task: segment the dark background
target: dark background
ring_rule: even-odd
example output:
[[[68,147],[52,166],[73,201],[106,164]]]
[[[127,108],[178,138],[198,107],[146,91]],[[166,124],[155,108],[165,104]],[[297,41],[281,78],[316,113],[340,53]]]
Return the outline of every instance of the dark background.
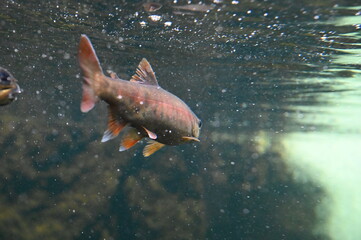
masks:
[[[260,1],[254,0],[232,1],[204,1],[209,11],[176,9],[175,6],[188,5],[187,1],[158,1],[164,6],[156,12],[145,12],[141,1],[51,1],[47,3],[5,0],[0,13],[0,65],[8,69],[18,80],[23,92],[14,103],[0,108],[0,239],[215,239],[330,239],[326,232],[314,230],[329,216],[317,214],[317,207],[327,195],[322,187],[314,181],[302,182],[296,181],[288,165],[282,140],[286,134],[314,131],[329,131],[331,123],[301,123],[302,116],[307,115],[309,107],[329,105],[320,95],[348,91],[349,87],[333,82],[334,77],[351,78],[359,65],[341,65],[332,62],[332,55],[341,54],[334,49],[347,48],[358,39],[340,37],[335,41],[324,41],[328,38],[358,31],[357,26],[329,24],[339,16],[355,16],[357,9],[344,9],[337,6],[350,6],[350,1]],[[141,152],[144,142],[125,152],[118,152],[119,139],[100,144],[101,136],[106,127],[107,115],[106,104],[100,103],[88,114],[80,113],[81,77],[76,55],[80,34],[87,34],[93,43],[104,70],[111,69],[124,79],[129,79],[143,56],[150,61],[162,87],[183,99],[204,122],[199,143],[164,148],[149,158],[143,158]],[[328,78],[323,82],[308,80],[320,77]],[[335,70],[331,75],[324,71],[331,68]],[[154,21],[152,15],[160,16],[160,21]]]

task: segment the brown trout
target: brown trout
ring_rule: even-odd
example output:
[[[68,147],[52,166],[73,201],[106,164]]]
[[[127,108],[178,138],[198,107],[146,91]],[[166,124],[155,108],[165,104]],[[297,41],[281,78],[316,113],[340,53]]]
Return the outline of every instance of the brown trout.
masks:
[[[83,76],[83,84],[82,82],[83,93],[81,105],[81,111],[86,112],[90,111],[98,100],[104,100],[108,105],[108,127],[103,136],[102,142],[105,142],[116,137],[122,131],[121,141],[119,151],[123,151],[130,148],[143,138],[150,138],[143,151],[143,155],[147,157],[154,153],[165,145],[176,145],[188,142],[198,141],[201,125],[201,121],[182,100],[160,87],[154,72],[148,61],[144,57],[141,61],[136,72],[129,81],[120,79],[114,72],[110,72],[110,77],[105,76],[103,72],[94,49],[90,41],[86,35],[82,35],[80,41],[78,52],[78,58]]]
[[[22,91],[17,83],[17,80],[13,77],[11,73],[5,69],[0,67],[0,106],[6,105],[10,103],[15,100],[16,100],[16,95]]]

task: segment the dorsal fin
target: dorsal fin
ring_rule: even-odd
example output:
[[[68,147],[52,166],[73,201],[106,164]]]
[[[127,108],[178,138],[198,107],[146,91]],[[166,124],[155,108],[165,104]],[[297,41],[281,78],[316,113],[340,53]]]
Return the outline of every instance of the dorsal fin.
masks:
[[[135,75],[133,75],[130,81],[135,82],[137,82],[143,84],[153,85],[158,86],[158,83],[154,72],[148,61],[144,58],[143,58],[139,64]]]

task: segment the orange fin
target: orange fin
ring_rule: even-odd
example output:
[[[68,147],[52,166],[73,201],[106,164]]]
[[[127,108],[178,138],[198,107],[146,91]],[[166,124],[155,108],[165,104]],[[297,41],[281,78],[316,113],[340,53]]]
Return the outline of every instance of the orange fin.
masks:
[[[105,142],[114,138],[119,135],[119,134],[123,128],[124,128],[127,123],[117,116],[116,111],[112,109],[115,109],[110,106],[107,108],[109,109],[108,116],[108,128],[104,133],[101,142]]]
[[[84,77],[83,82],[83,95],[81,105],[81,111],[86,112],[90,111],[94,106],[98,99],[94,92],[92,85],[93,82],[98,75],[103,75],[102,70],[98,59],[94,49],[90,41],[86,35],[81,35],[81,37],[78,49],[78,60]]]
[[[158,86],[158,83],[154,72],[148,61],[144,58],[143,58],[139,64],[135,75],[133,75],[130,81],[135,82],[137,82],[143,84],[153,85]]]
[[[197,138],[195,137],[191,137],[185,136],[181,138],[185,141],[194,141],[199,142],[201,141]]]
[[[146,132],[149,138],[155,140],[153,139],[157,139],[157,135],[144,127],[142,127]]]
[[[124,151],[132,147],[139,141],[144,137],[136,128],[131,127],[127,127],[124,131],[124,135],[122,136],[121,143],[119,149],[119,151]]]
[[[143,156],[146,157],[147,157],[151,155],[155,152],[159,150],[160,149],[166,145],[163,144],[153,140],[149,140],[148,143],[143,150]]]

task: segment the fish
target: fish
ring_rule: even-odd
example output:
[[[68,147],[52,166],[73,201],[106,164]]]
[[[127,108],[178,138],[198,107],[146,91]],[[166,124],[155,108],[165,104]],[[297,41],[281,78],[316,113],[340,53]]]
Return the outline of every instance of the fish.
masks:
[[[3,106],[9,104],[15,100],[17,99],[16,95],[22,92],[18,84],[17,85],[17,81],[9,71],[4,68],[0,67],[0,106]]]
[[[145,11],[148,12],[153,12],[157,11],[162,8],[163,5],[159,3],[153,2],[147,2],[142,5]]]
[[[214,5],[200,4],[187,4],[189,5],[176,6],[172,6],[172,8],[180,11],[184,11],[199,12],[207,12],[214,9],[215,7]]]
[[[116,73],[109,71],[109,76],[105,75],[102,69],[99,61],[92,44],[88,37],[82,33],[80,40],[78,51],[78,60],[82,73],[83,78],[82,83],[82,90],[81,111],[85,113],[93,109],[96,103],[101,100],[108,104],[108,126],[103,135],[101,142],[105,142],[121,135],[119,151],[124,151],[132,147],[145,137],[149,140],[143,150],[143,156],[147,157],[167,145],[176,145],[193,142],[200,142],[199,138],[202,122],[182,100],[176,96],[160,87],[155,74],[149,62],[144,58],[141,60],[135,73],[130,80],[124,80],[119,78]]]

